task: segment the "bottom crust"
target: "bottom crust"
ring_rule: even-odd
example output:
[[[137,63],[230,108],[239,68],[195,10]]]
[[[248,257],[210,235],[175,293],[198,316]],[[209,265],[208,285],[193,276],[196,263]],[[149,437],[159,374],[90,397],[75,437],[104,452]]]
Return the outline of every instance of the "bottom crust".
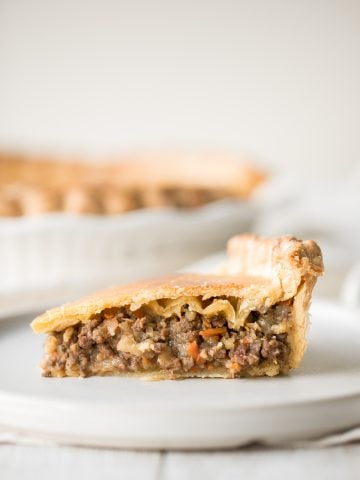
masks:
[[[234,375],[235,374],[230,373],[228,369],[222,368],[215,369],[210,372],[207,372],[202,370],[187,372],[171,372],[163,370],[161,371],[130,373],[114,373],[113,376],[135,376],[143,380],[148,381],[173,380],[178,380],[192,378],[212,378],[217,379],[221,378],[223,379],[246,378],[266,376],[271,377],[288,373],[289,368],[275,364],[271,362],[265,362],[260,366],[250,367],[245,370]],[[109,377],[109,374],[104,375]]]

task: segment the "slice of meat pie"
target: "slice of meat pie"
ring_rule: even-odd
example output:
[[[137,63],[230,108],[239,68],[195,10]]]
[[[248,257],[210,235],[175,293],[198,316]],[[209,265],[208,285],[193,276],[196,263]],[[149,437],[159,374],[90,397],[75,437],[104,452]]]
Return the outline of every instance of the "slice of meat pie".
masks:
[[[44,376],[137,375],[155,379],[171,379],[185,377],[208,377],[273,376],[298,366],[305,352],[308,311],[312,290],[317,278],[323,271],[322,253],[315,242],[299,240],[289,236],[274,238],[262,238],[251,235],[240,235],[231,239],[228,246],[229,258],[221,273],[212,275],[180,274],[110,289],[79,301],[50,310],[33,321],[32,327],[35,332],[48,334],[45,357],[42,367]]]

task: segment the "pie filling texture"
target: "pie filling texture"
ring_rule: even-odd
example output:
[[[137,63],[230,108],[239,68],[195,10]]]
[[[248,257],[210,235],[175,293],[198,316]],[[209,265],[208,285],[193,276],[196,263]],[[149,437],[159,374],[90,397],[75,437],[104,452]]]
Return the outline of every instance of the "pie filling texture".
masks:
[[[306,335],[308,327],[308,312],[312,291],[317,279],[323,272],[322,254],[317,244],[310,240],[302,241],[290,236],[264,238],[249,234],[232,237],[228,244],[228,261],[212,274],[182,273],[111,288],[71,303],[50,310],[37,317],[31,325],[35,332],[48,334],[42,368],[45,376],[137,375],[145,378],[164,379],[187,377],[212,377],[273,376],[299,366],[306,349]]]
[[[179,300],[175,303],[168,300],[153,302],[134,311],[127,307],[109,308],[95,315],[85,324],[77,323],[63,331],[49,333],[46,344],[46,355],[43,365],[43,375],[48,376],[72,376],[113,375],[130,372],[134,373],[161,372],[163,377],[172,378],[178,377],[185,372],[190,377],[192,373],[204,376],[221,369],[223,377],[250,376],[255,367],[272,366],[274,374],[287,371],[290,348],[287,338],[292,326],[292,301],[281,302],[264,311],[251,311],[240,328],[236,330],[229,327],[228,318],[236,314],[238,298],[214,298],[203,301],[195,297],[189,299]]]

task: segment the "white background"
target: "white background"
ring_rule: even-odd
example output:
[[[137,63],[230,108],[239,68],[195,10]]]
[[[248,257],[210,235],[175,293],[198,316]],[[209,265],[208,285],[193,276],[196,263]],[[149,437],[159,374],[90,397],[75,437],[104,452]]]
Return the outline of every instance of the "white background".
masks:
[[[360,2],[356,0],[221,0],[96,0],[0,0],[0,146],[61,149],[72,152],[90,151],[111,152],[132,148],[165,146],[221,148],[253,152],[268,165],[282,170],[284,166],[309,178],[321,173],[326,176],[345,171],[358,162],[360,150],[358,127],[360,123]]]

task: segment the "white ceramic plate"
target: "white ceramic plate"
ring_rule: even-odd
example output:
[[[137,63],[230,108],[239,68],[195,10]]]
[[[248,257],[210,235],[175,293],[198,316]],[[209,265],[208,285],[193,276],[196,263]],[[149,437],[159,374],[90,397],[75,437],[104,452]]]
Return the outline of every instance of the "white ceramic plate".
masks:
[[[186,448],[190,449],[230,447],[253,441],[275,442],[287,440],[314,438],[328,433],[347,428],[360,423],[360,313],[329,302],[316,302],[312,308],[313,316],[308,349],[302,367],[288,376],[272,378],[225,380],[208,380],[196,379],[181,381],[145,382],[141,380],[117,377],[78,379],[56,379],[42,378],[37,367],[41,357],[43,337],[32,334],[28,325],[30,318],[26,316],[0,321],[0,426],[62,443],[137,448]]]

